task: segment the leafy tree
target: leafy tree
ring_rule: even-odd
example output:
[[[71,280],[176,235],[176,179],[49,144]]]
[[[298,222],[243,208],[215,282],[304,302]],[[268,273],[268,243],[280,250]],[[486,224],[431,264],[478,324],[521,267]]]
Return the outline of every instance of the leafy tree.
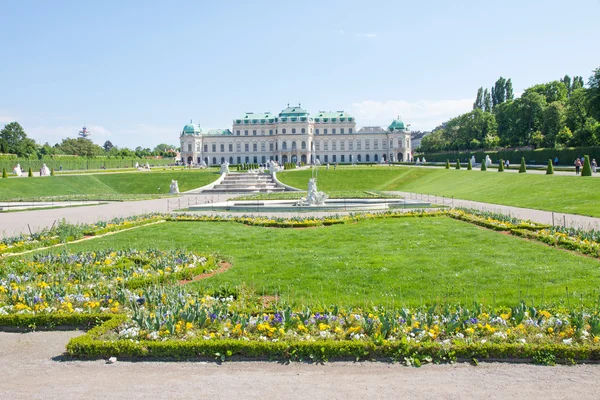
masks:
[[[568,91],[568,93],[569,97],[572,91],[571,80],[571,79],[569,75],[565,75],[563,79],[561,79],[561,83],[562,81],[565,85]]]
[[[58,145],[59,149],[65,154],[70,155],[76,155],[84,157],[91,157],[103,154],[103,148],[95,144],[89,140],[84,138],[66,138]]]
[[[15,154],[20,157],[26,157],[35,154],[37,151],[37,146],[34,140],[27,137],[27,135],[21,125],[17,122],[11,122],[4,127],[0,132],[0,152],[5,153]]]
[[[584,84],[583,77],[579,76],[575,76],[573,79],[572,85],[571,87],[571,91],[575,91],[576,90],[584,87]]]
[[[506,101],[510,101],[514,99],[514,95],[512,83],[511,79],[509,78],[506,82],[505,88],[506,94]]]
[[[566,103],[567,105],[565,112],[565,122],[571,131],[575,131],[583,127],[588,116],[588,110],[589,108],[587,90],[582,87],[571,92],[571,95]]]
[[[109,152],[114,146],[110,140],[108,140],[103,144],[102,148],[103,147],[105,152]]]
[[[491,91],[492,109],[495,109],[498,103],[497,104],[497,99],[494,86],[493,88],[492,86]]]
[[[503,103],[506,99],[506,79],[502,77],[501,77],[495,82],[493,94],[494,93],[496,97],[496,105]]]
[[[493,111],[492,110],[492,102],[490,94],[487,88],[486,88],[484,92],[483,107],[484,111],[489,112]]]
[[[177,149],[175,146],[167,144],[161,143],[163,144],[159,144],[154,148],[153,152],[157,155],[160,155],[165,156],[168,152],[172,151],[176,151]]]
[[[482,109],[484,108],[483,103],[483,87],[480,87],[477,92],[477,94],[475,102],[473,104],[473,109]]]
[[[547,104],[557,101],[563,102],[567,100],[568,91],[564,83],[560,81],[553,81],[548,83],[535,85],[525,90],[524,95],[528,93],[538,93],[545,97]]]
[[[570,129],[566,126],[559,131],[559,132],[556,137],[555,144],[560,147],[567,146],[573,141],[573,135]]]
[[[595,119],[591,118],[587,118],[584,126],[573,133],[573,137],[572,144],[576,146],[580,146],[584,147],[589,146],[596,146],[599,144],[600,132],[600,124]]]
[[[530,144],[537,148],[542,147],[545,140],[544,136],[540,130],[534,132],[531,136],[529,145]]]
[[[560,102],[554,102],[549,104],[544,111],[543,120],[543,127],[542,131],[544,136],[544,141],[543,145],[546,147],[555,147],[555,143],[556,137],[561,129],[565,126],[565,112],[563,104]]]
[[[589,90],[587,90],[589,105],[589,114],[597,120],[600,121],[600,67],[594,70],[588,81]]]

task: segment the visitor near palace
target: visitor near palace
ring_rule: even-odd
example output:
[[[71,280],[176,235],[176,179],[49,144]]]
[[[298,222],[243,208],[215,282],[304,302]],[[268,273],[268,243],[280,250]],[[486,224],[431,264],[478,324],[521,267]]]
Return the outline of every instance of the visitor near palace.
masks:
[[[597,163],[595,159],[592,159],[591,165],[593,173],[596,173],[597,169]]]
[[[581,166],[582,164],[579,158],[576,158],[575,163],[576,176],[577,175],[579,175]]]

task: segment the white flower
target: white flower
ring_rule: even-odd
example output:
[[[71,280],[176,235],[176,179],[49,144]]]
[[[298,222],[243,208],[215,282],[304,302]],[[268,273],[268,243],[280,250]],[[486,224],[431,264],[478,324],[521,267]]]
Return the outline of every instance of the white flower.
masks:
[[[524,344],[526,343],[526,339],[523,338],[516,340],[520,343]]]
[[[563,339],[563,343],[566,344],[570,345],[571,343],[572,345],[572,341],[573,339],[571,338],[567,338],[569,339]]]

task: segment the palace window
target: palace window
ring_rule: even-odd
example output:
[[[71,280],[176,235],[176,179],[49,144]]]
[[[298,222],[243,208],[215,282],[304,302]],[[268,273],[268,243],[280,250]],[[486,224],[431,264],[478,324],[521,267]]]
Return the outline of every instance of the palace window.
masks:
[[[285,142],[282,142],[282,150],[287,150],[287,142],[283,141]]]
[[[337,162],[337,159],[335,153],[333,156],[332,154],[332,162],[335,162],[333,163]]]
[[[245,136],[248,136],[248,130],[243,131],[245,132]]]
[[[237,152],[241,152],[241,143],[237,143],[236,146],[236,150]]]
[[[253,130],[253,136],[256,136],[257,134],[257,130]]]
[[[245,152],[249,152],[249,144],[247,143],[246,142],[244,148],[245,146]]]
[[[265,142],[261,142],[261,151],[263,151],[263,153],[266,149],[266,144]]]
[[[241,164],[242,160],[241,162],[241,157],[238,156],[237,159],[237,164]]]
[[[340,141],[340,150],[345,150],[345,140],[341,140],[343,141]]]
[[[337,142],[338,141],[334,140],[332,142],[332,150],[335,151],[337,150]]]
[[[376,151],[379,147],[379,140],[375,139],[374,142],[374,149],[376,149]]]
[[[213,157],[212,162],[213,165],[216,165],[217,164],[217,160],[216,157]]]
[[[264,165],[266,162],[266,156],[262,156],[261,159],[261,161]]]
[[[256,152],[258,150],[257,143],[253,143],[253,151]]]
[[[327,163],[328,163],[328,155],[324,155],[324,162]]]
[[[291,147],[292,150],[296,150],[297,148],[296,143],[297,142],[293,141]]]
[[[197,143],[196,146],[196,152],[200,152],[201,148],[201,147],[200,143]]]
[[[273,135],[273,131],[271,128],[269,131],[269,135]]]
[[[253,158],[253,162],[255,165],[258,161],[258,160],[257,156],[254,156]]]
[[[345,155],[341,155],[341,159],[340,162],[344,163],[345,161]]]
[[[306,132],[305,128],[302,128],[301,131],[302,134],[305,134]]]
[[[324,128],[323,130],[323,134],[325,134],[326,136],[327,132],[327,128]]]
[[[282,130],[282,134],[286,134],[286,130],[284,127]]]
[[[340,128],[340,134],[344,134],[344,128]]]
[[[336,134],[336,128],[332,128],[332,134]]]
[[[269,145],[269,151],[273,151],[274,148],[273,143],[274,142],[270,142]]]
[[[349,150],[353,150],[353,140],[350,140],[349,143]]]
[[[315,148],[318,152],[320,149],[320,142],[318,141],[313,142],[315,143]]]
[[[206,144],[204,144],[204,152],[207,153],[208,151],[208,145]]]
[[[229,148],[229,152],[233,152],[233,144],[230,143],[228,147]]]
[[[246,164],[249,163],[249,156],[245,156],[245,162]]]
[[[296,128],[292,128],[292,134],[295,134],[296,132]]]
[[[237,130],[236,133],[237,136],[240,136],[240,130]]]
[[[225,146],[224,144],[220,144],[220,150],[221,152],[225,152]]]
[[[315,130],[315,134],[318,135],[319,134],[319,130],[317,127]]]
[[[216,148],[216,144],[212,144],[212,152],[216,152],[217,151]]]
[[[324,141],[324,150],[327,151],[328,149],[328,141]]]
[[[306,143],[307,142],[303,141],[301,143],[301,148],[302,150],[306,150]]]
[[[357,150],[361,150],[362,144],[362,140],[357,140]]]
[[[352,134],[353,133],[352,130],[353,132],[352,128],[349,128],[349,132],[347,133]]]
[[[192,150],[192,144],[190,143],[188,143],[188,152],[191,152]]]
[[[370,149],[370,140],[365,140],[365,149],[368,150]]]

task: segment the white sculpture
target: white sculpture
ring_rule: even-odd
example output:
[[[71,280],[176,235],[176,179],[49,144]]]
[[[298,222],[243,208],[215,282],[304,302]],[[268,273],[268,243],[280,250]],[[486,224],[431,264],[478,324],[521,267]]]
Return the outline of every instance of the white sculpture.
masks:
[[[472,166],[476,164],[476,160],[474,155],[472,155],[471,160],[471,164]]]
[[[421,163],[420,157],[418,157],[415,163],[416,165],[420,165]]]
[[[278,165],[278,163],[272,160],[270,160],[268,164],[269,171],[271,174],[284,171],[284,167]]]
[[[490,157],[488,156],[490,155],[486,155],[485,162],[486,167],[489,167],[490,166],[492,162]]]
[[[422,162],[424,165],[426,162],[426,161],[425,157],[423,157]]]
[[[326,168],[328,171],[330,166],[329,163],[326,164]]]
[[[320,166],[321,164],[320,160],[321,159],[317,158],[315,159],[315,163],[314,163],[316,166]]]
[[[17,176],[19,177],[22,176],[22,170],[19,163],[13,168],[13,173]]]
[[[172,180],[170,187],[170,194],[177,194],[181,193],[179,191],[178,183],[176,180]]]
[[[308,191],[307,196],[299,200],[296,204],[298,206],[320,206],[324,205],[326,200],[329,197],[323,192],[317,191],[317,186],[315,178],[310,178],[308,186]]]
[[[149,169],[147,170],[151,169],[148,163],[148,161],[145,165],[145,169]]]
[[[46,165],[44,162],[40,170],[40,176],[50,176],[50,170]]]
[[[137,161],[135,164],[135,168],[138,169],[139,169],[139,164]]]
[[[206,162],[203,160],[201,160],[200,167],[202,168],[206,168],[207,166]]]
[[[228,174],[229,172],[229,162],[226,161],[221,164],[220,171],[221,174]]]

